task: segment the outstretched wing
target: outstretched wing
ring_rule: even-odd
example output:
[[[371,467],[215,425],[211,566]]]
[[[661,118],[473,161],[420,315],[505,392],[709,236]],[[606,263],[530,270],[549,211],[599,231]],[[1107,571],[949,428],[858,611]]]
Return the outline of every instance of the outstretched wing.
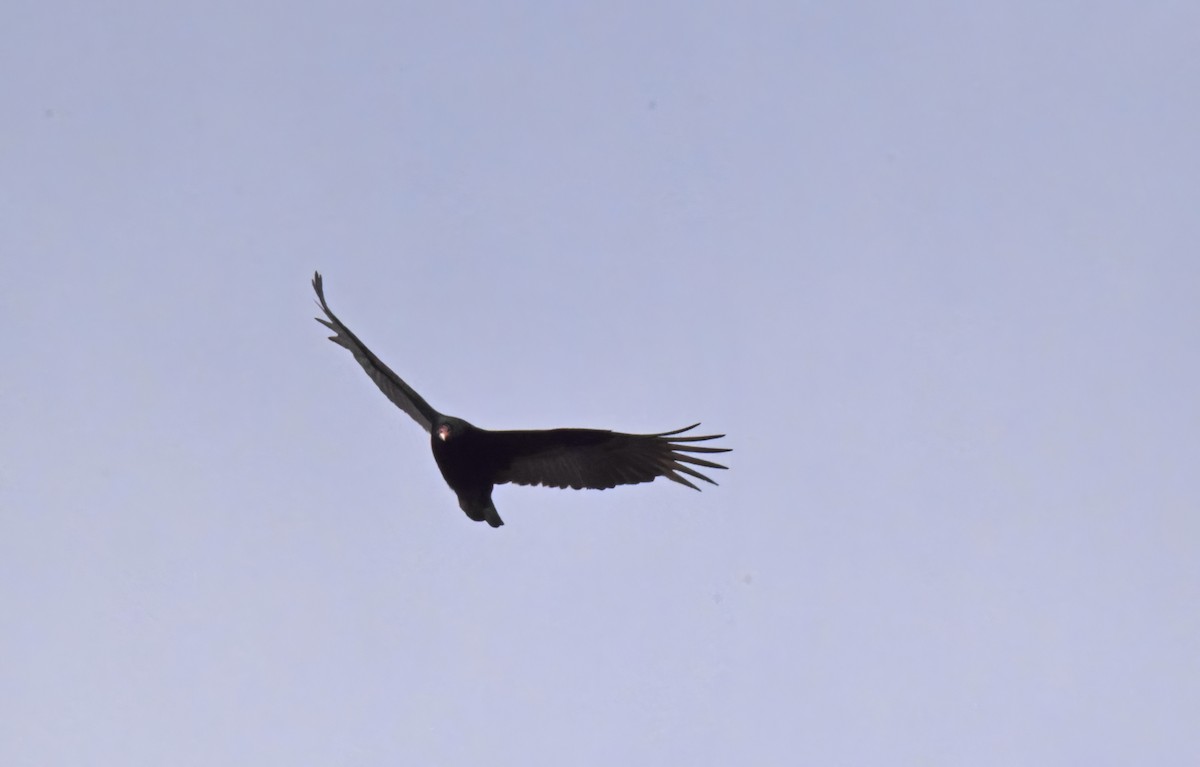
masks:
[[[440,414],[363,344],[336,316],[327,305],[323,291],[323,281],[319,272],[315,272],[312,283],[321,308],[328,319],[314,318],[336,333],[328,339],[349,350],[354,357],[389,400],[410,416],[428,432],[432,431],[432,424],[440,418]]]
[[[506,431],[486,432],[489,451],[497,466],[492,482],[580,489],[604,489],[622,485],[649,482],[661,475],[699,491],[683,474],[714,484],[715,482],[692,467],[697,466],[713,469],[724,469],[728,467],[689,454],[729,452],[729,449],[691,444],[719,438],[725,435],[693,436],[677,436],[700,425],[694,424],[685,428],[658,434],[638,435],[591,429],[559,429],[539,431]]]

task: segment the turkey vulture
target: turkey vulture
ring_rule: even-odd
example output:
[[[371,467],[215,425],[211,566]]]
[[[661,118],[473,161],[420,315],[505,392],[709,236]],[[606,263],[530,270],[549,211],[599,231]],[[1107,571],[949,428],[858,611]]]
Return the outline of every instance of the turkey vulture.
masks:
[[[619,485],[643,483],[663,476],[699,491],[682,473],[716,485],[712,480],[687,464],[719,470],[728,468],[688,453],[718,453],[730,450],[693,444],[725,436],[680,436],[700,424],[663,433],[638,435],[602,430],[567,428],[547,430],[499,431],[483,430],[461,419],[439,413],[376,356],[332,313],[325,299],[321,274],[316,272],[312,283],[320,305],[327,319],[315,318],[335,333],[329,340],[347,349],[386,396],[430,434],[433,455],[447,484],[457,495],[461,509],[474,521],[485,521],[494,528],[503,525],[491,497],[494,485],[506,483],[580,489],[605,489]]]

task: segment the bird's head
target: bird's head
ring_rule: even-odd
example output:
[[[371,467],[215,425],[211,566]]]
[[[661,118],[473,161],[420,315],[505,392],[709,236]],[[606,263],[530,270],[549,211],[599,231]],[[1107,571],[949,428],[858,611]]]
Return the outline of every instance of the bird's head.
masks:
[[[447,443],[456,438],[461,436],[472,428],[469,423],[461,419],[449,416],[444,416],[434,424],[433,433],[434,437],[439,441],[443,443]]]

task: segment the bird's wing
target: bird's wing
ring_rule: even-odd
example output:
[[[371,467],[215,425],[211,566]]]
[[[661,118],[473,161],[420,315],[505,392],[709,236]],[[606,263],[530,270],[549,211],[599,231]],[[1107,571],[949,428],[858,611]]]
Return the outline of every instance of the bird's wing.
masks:
[[[643,483],[662,476],[698,490],[683,474],[717,484],[691,466],[719,469],[728,467],[688,454],[729,452],[725,449],[690,444],[719,438],[725,435],[695,436],[676,436],[695,428],[699,423],[682,429],[658,434],[639,435],[588,429],[559,429],[540,431],[506,431],[486,432],[497,467],[493,481],[497,484],[506,483],[580,489],[584,488],[603,489],[619,485]]]
[[[328,319],[314,318],[336,333],[328,339],[348,349],[366,372],[390,401],[410,416],[428,432],[432,431],[432,425],[441,415],[362,343],[336,316],[327,305],[324,294],[322,276],[316,271],[312,283],[321,308]]]

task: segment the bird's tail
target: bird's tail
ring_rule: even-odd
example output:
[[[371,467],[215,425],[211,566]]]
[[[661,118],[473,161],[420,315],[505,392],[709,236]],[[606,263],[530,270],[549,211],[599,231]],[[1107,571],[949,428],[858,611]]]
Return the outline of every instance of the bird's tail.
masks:
[[[482,499],[459,496],[459,505],[469,518],[478,522],[486,521],[491,527],[498,528],[504,524],[497,511],[489,493],[487,497]]]
[[[490,502],[484,510],[484,519],[492,528],[498,528],[504,524],[493,504]]]

